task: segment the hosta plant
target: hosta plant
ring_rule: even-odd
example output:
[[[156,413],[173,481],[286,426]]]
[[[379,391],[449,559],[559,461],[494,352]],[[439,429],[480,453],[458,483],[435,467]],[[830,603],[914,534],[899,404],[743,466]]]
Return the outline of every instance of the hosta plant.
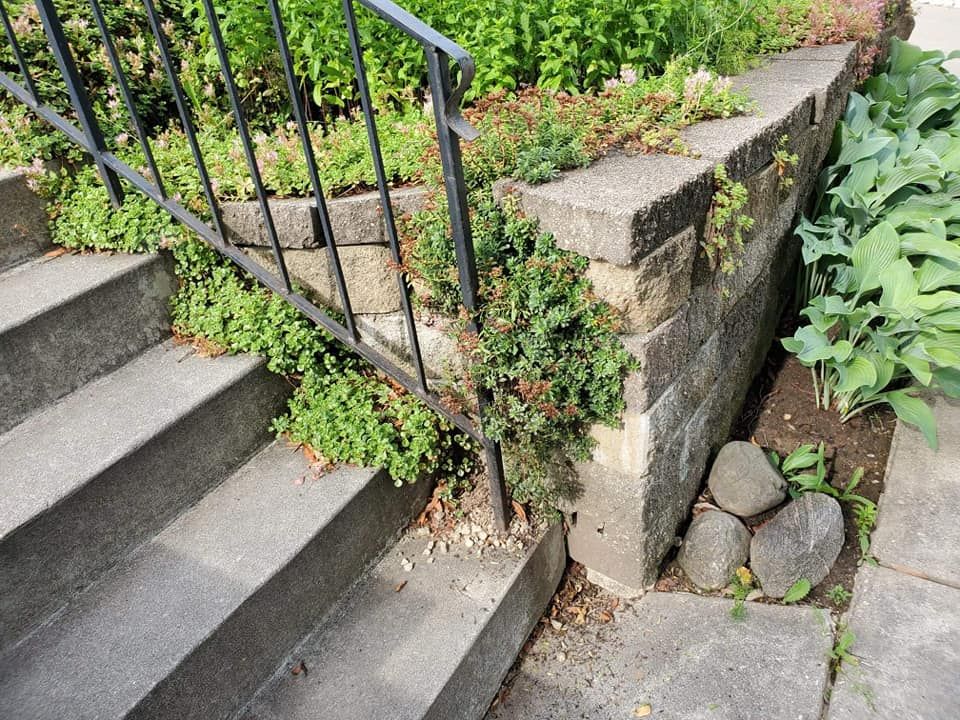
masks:
[[[800,314],[807,322],[782,344],[810,368],[819,405],[838,409],[844,421],[877,404],[888,403],[902,420],[920,427],[931,446],[937,445],[934,417],[922,394],[936,388],[953,397],[960,397],[960,81],[942,67],[946,56],[895,40],[884,72],[867,81],[863,94],[852,93],[843,121],[838,124],[828,166],[820,175],[814,220],[804,219],[796,231],[803,243],[804,269],[800,276],[798,297],[805,306]]]

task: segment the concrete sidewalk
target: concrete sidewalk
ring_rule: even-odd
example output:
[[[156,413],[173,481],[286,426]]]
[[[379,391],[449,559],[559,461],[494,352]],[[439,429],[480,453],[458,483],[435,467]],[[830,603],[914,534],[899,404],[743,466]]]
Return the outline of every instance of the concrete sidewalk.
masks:
[[[898,423],[893,441],[872,549],[880,567],[863,566],[857,575],[851,607],[844,621],[857,638],[851,651],[860,661],[844,665],[836,679],[827,720],[866,720],[870,718],[916,718],[920,720],[954,720],[960,716],[960,525],[957,521],[957,509],[960,505],[960,402],[939,399],[935,406],[940,446],[938,453],[930,450],[919,431]]]
[[[960,0],[941,0],[935,4],[919,4],[915,7],[916,15],[916,25],[909,41],[925,49],[937,49],[949,52],[960,49]],[[960,75],[960,58],[949,62],[944,66],[955,74]]]

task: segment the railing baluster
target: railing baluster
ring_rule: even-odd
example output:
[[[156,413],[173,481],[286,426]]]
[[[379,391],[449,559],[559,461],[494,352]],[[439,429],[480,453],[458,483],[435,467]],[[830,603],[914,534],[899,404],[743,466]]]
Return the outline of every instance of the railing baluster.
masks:
[[[204,8],[229,98],[251,177],[260,207],[268,237],[281,278],[286,289],[289,293],[292,288],[282,251],[254,150],[238,90],[235,83],[219,22],[211,0],[201,0]]]
[[[318,172],[310,134],[302,99],[299,92],[280,8],[277,0],[269,0],[268,4],[270,9],[283,67],[291,100],[291,105],[296,121],[311,184],[331,267],[333,271],[347,328],[355,342],[359,337],[336,243]]]
[[[218,202],[212,189],[210,177],[201,153],[194,126],[180,80],[171,58],[168,46],[154,0],[143,0],[152,34],[157,42],[165,72],[174,94],[174,99],[201,181],[203,191],[213,218],[213,222],[221,245],[226,243],[227,239]]]
[[[100,174],[104,181],[112,204],[117,208],[122,204],[123,190],[117,175],[103,163],[102,155],[107,151],[103,135],[78,72],[60,21],[52,0],[36,0],[36,5],[52,51],[65,81],[69,95],[95,163]]]
[[[448,206],[457,261],[462,301],[471,318],[466,329],[478,335],[481,330],[475,312],[478,302],[478,279],[468,211],[466,187],[462,171],[462,162],[458,136],[448,123],[445,102],[451,96],[449,59],[445,52],[429,45],[425,50]],[[502,449],[499,442],[485,437],[484,443],[487,459],[491,503],[497,525],[504,531],[508,528],[509,511],[504,479]],[[481,427],[493,397],[490,391],[479,390],[478,398]]]
[[[39,96],[32,76],[24,58],[19,44],[9,19],[3,0],[0,0],[0,19],[4,25],[4,29],[16,61],[23,76],[27,90],[36,102],[39,102]]]
[[[128,83],[98,0],[90,0],[91,8],[101,37],[124,101],[153,179],[162,197],[166,198],[167,194],[165,189],[151,149],[146,131],[136,107]]]
[[[365,70],[352,0],[343,0],[343,6],[354,64],[355,71],[379,193],[388,241],[393,261],[399,265],[402,261],[396,227],[376,126],[375,118]],[[397,276],[401,297],[402,308],[414,367],[421,387],[427,390],[427,382],[412,309],[410,283],[404,272],[398,272]]]

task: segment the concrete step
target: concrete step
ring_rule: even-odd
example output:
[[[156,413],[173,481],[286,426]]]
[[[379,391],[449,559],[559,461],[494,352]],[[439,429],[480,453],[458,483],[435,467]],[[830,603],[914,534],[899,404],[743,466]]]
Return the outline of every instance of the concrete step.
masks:
[[[44,201],[30,190],[23,172],[0,168],[0,271],[4,270],[41,254],[51,247],[47,224],[48,220]]]
[[[0,436],[0,622],[0,650],[11,645],[132,548],[147,539],[243,463],[269,440],[269,422],[282,407],[288,389],[284,381],[266,370],[262,359],[246,356],[196,357],[189,348],[176,347],[169,341],[150,350],[118,370],[84,386]]]
[[[371,572],[347,599],[337,620],[319,627],[278,669],[274,679],[264,687],[242,715],[243,720],[368,720],[376,717],[397,720],[449,720],[482,718],[525,640],[540,617],[555,590],[565,566],[565,550],[560,526],[554,526],[521,557],[487,547],[481,559],[465,548],[445,554],[434,551],[432,564],[422,554],[427,538],[405,537]],[[401,555],[415,562],[413,571],[405,571],[400,564]],[[307,672],[291,672],[302,660]]]
[[[396,488],[383,471],[343,467],[315,478],[300,452],[273,443],[151,540],[132,553],[61,614],[0,659],[0,717],[22,720],[148,718],[212,720],[231,716],[281,660],[290,647],[329,610],[410,517],[422,507],[430,488],[425,484]]]
[[[167,256],[154,255],[113,255],[93,254],[41,258],[0,274],[0,398],[0,432],[4,432],[34,412],[79,387],[91,379],[116,368],[169,335],[168,299],[176,287]]]

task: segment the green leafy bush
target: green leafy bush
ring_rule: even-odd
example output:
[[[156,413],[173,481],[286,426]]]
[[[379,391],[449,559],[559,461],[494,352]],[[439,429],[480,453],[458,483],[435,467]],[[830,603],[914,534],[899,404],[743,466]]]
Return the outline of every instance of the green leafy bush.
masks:
[[[844,119],[838,126],[828,165],[820,177],[816,221],[804,220],[796,231],[803,241],[804,270],[800,282],[800,298],[806,305],[801,314],[808,322],[782,344],[811,369],[818,402],[825,407],[834,405],[845,420],[874,405],[887,402],[903,421],[919,426],[932,446],[937,443],[933,414],[918,392],[936,387],[952,397],[960,396],[960,81],[941,67],[945,55],[895,40],[885,71],[867,82],[863,95],[852,93]]]

